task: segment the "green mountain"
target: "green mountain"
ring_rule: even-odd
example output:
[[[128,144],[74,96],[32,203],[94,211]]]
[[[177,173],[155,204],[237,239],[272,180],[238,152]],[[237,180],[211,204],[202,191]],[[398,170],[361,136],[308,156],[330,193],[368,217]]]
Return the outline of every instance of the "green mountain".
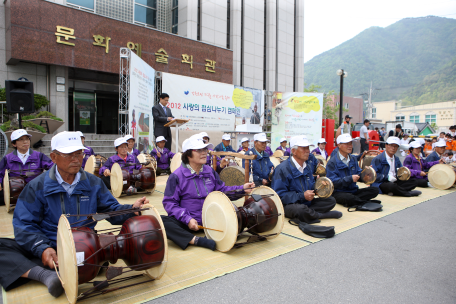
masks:
[[[368,28],[353,38],[332,49],[317,56],[304,64],[304,80],[307,85],[315,84],[320,85],[324,91],[334,90],[339,93],[340,77],[335,74],[338,69],[344,69],[348,75],[344,80],[344,95],[351,96],[358,96],[362,93],[367,93],[372,80],[374,88],[379,89],[373,97],[374,101],[397,99],[403,94],[424,80],[426,76],[443,69],[452,60],[456,53],[456,19],[429,16],[418,18],[409,18],[403,19],[385,28],[377,27]]]

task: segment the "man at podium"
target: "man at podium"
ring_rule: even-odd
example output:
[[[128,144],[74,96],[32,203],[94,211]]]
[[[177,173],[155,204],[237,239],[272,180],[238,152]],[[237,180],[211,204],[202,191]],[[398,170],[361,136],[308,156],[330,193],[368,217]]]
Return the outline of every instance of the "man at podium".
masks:
[[[154,134],[156,138],[160,136],[164,137],[166,141],[165,148],[171,151],[172,140],[171,129],[172,128],[163,126],[170,121],[174,119],[174,117],[171,112],[171,109],[166,106],[169,100],[169,96],[166,92],[159,95],[159,104],[153,106],[152,113],[155,125],[154,128]]]

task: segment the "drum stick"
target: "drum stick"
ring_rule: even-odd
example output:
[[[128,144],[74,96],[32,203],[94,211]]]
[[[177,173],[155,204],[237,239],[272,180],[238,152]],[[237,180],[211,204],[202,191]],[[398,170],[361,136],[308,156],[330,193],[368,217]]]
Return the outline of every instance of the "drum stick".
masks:
[[[58,267],[56,265],[54,260],[52,260],[53,264],[55,268],[54,268],[58,277],[61,282],[62,286],[63,286],[65,285],[59,274],[59,272],[57,270]]]
[[[212,230],[220,232],[224,232],[222,230],[212,229],[214,228],[209,228],[198,225],[198,228],[201,229]]]

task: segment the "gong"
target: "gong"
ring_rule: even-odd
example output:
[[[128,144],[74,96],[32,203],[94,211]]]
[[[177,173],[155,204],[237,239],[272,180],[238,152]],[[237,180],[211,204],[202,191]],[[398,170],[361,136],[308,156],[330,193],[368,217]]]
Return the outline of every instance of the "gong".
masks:
[[[321,198],[327,198],[331,196],[334,190],[334,187],[332,182],[329,178],[325,177],[321,177],[316,180],[314,188],[315,192],[315,196],[316,195]]]
[[[400,167],[397,171],[397,178],[402,181],[406,181],[410,179],[411,175],[410,169],[404,166],[402,167]]]
[[[360,180],[367,185],[373,184],[375,182],[376,178],[377,177],[376,172],[373,168],[369,166],[370,167],[365,167],[362,171],[360,175]]]
[[[220,173],[220,179],[224,182],[226,186],[237,186],[244,185],[245,183],[245,169],[241,167],[236,165],[237,166],[228,166],[224,168],[223,169]]]

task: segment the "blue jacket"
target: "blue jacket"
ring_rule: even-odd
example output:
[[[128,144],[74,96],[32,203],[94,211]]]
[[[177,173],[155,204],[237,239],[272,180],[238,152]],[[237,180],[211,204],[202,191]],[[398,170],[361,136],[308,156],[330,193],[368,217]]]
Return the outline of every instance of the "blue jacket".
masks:
[[[439,161],[441,158],[437,153],[436,151],[433,151],[430,155],[426,157],[425,162],[430,162]],[[427,171],[426,169],[425,171]]]
[[[312,201],[307,201],[304,196],[304,192],[308,190],[314,190],[315,180],[310,168],[307,164],[302,174],[295,166],[290,157],[285,161],[276,167],[272,179],[272,183],[271,187],[275,190],[284,205],[298,203],[310,205]]]
[[[379,187],[380,184],[388,181],[388,175],[390,168],[390,166],[387,161],[385,156],[387,152],[383,152],[375,157],[376,158],[372,159],[371,165],[376,172],[377,176],[376,181],[370,186],[375,187]],[[401,167],[402,167],[402,164],[400,160],[397,156],[394,156],[395,162],[395,171]],[[379,193],[382,194],[382,192],[380,188],[379,189]]]
[[[214,151],[219,152],[236,152],[232,147],[231,145],[228,145],[226,148],[223,144],[223,142],[219,143],[214,149]]]
[[[263,152],[263,156],[259,156],[255,151],[255,147],[246,152],[246,155],[250,154],[251,155],[257,155],[257,159],[251,160],[252,164],[252,173],[254,182],[261,181],[264,179],[269,181],[269,175],[273,166],[273,165],[269,158],[269,154],[265,152]],[[242,163],[242,165],[245,169],[245,161],[243,158]]]
[[[327,164],[326,169],[326,175],[333,183],[334,187],[334,191],[338,192],[342,192],[355,193],[359,188],[353,180],[352,175],[359,175],[362,171],[359,166],[357,160],[354,156],[350,154],[350,158],[348,166],[343,163],[340,159],[338,154],[335,154],[334,157],[331,157]]]
[[[306,160],[306,164],[310,166],[311,168],[312,173],[315,174],[316,169],[319,162],[316,158],[312,153],[310,153],[307,162]]]
[[[13,224],[16,242],[25,250],[29,252],[40,259],[43,251],[49,247],[56,248],[57,228],[59,219],[62,214],[72,214],[70,215],[99,213],[127,209],[132,207],[132,205],[123,205],[119,204],[106,187],[101,179],[80,169],[81,177],[78,183],[70,196],[57,181],[55,175],[56,166],[54,165],[51,169],[33,180],[25,186],[18,199],[13,218]],[[124,221],[133,216],[133,213],[128,215],[118,216],[107,219],[113,225],[123,224]],[[78,217],[68,217],[70,224],[82,220]],[[88,222],[84,221],[75,225],[74,227],[80,226]],[[94,222],[86,227],[92,228],[97,224]]]
[[[333,158],[339,150],[339,148],[337,147],[331,152],[330,157]],[[357,155],[352,155],[357,159],[358,163],[362,155],[362,153],[361,153]]]

